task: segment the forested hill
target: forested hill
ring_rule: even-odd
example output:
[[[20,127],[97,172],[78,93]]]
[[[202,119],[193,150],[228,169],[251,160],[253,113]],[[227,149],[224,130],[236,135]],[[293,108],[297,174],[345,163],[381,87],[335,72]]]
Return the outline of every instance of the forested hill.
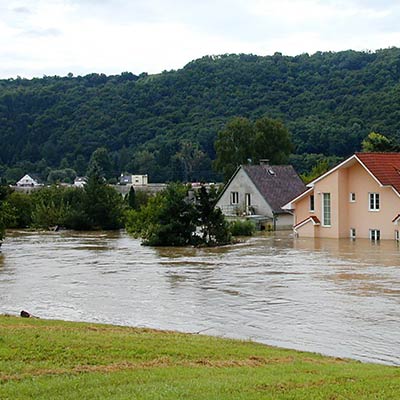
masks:
[[[400,49],[392,48],[373,52],[319,52],[313,55],[304,54],[293,57],[278,54],[264,57],[252,55],[227,55],[202,58],[189,63],[182,70],[165,72],[155,75],[123,73],[115,76],[96,74],[74,77],[45,77],[31,80],[19,79],[0,80],[0,174],[9,178],[27,172],[48,173],[49,169],[74,168],[78,174],[83,174],[93,151],[100,147],[107,147],[112,161],[111,173],[118,174],[125,169],[135,173],[148,173],[151,181],[212,178],[211,161],[214,157],[213,143],[217,133],[232,116],[242,116],[254,119],[263,116],[282,119],[289,129],[298,154],[312,153],[345,156],[360,148],[361,141],[372,130],[396,139],[400,138]]]

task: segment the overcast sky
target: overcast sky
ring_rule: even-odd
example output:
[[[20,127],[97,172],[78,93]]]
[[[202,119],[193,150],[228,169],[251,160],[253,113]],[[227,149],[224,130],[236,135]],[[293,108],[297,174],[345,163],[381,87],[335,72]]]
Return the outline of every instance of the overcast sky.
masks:
[[[311,54],[317,51],[372,50],[400,45],[400,1],[395,0],[172,0],[0,0],[0,78],[52,75],[64,76],[70,72],[77,76],[93,72],[111,74],[117,74],[128,71],[138,74],[142,72],[157,73],[164,70],[179,69],[192,60],[207,55],[230,53],[250,53],[260,55],[270,55],[277,51],[289,56],[307,52]]]

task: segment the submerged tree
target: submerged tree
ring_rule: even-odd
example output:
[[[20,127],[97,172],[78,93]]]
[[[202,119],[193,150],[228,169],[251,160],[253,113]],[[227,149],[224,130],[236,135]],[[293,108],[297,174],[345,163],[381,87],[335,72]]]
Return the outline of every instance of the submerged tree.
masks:
[[[182,184],[172,183],[164,191],[149,199],[148,203],[137,210],[131,210],[127,211],[126,228],[129,233],[136,237],[141,237],[145,245],[163,246],[208,245],[219,245],[229,243],[230,239],[229,228],[220,210],[214,208],[216,196],[215,190],[209,193],[202,186],[195,199],[189,195],[189,188]]]
[[[222,212],[219,208],[215,208],[215,204],[217,199],[217,192],[213,186],[208,192],[205,186],[201,186],[196,196],[197,225],[198,224],[201,235],[201,242],[209,246],[226,244],[231,242],[231,236],[228,222],[226,220]]]
[[[188,189],[185,185],[173,183],[169,185],[164,191],[149,199],[148,203],[138,211],[133,210],[128,212],[126,225],[127,231],[136,237],[140,237],[144,240],[144,244],[158,246],[184,246],[192,243],[194,234],[196,227],[194,223],[194,208],[192,203],[187,199]]]

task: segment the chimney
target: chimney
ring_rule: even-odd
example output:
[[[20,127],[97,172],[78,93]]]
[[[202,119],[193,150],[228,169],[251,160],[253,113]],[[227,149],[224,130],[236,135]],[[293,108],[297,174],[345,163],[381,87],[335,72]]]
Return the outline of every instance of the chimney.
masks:
[[[269,166],[269,161],[271,160],[267,159],[260,159],[260,165],[265,166]]]

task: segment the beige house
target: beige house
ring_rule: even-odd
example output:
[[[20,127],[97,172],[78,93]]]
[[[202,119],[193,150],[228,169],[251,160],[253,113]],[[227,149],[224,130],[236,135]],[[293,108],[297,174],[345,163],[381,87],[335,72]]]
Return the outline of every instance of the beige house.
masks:
[[[308,189],[283,207],[287,210],[292,210],[294,217],[294,231],[300,237],[343,238],[368,238],[372,240],[389,239],[399,240],[400,220],[400,153],[357,153],[307,185]]]
[[[140,186],[148,185],[148,175],[131,175],[121,174],[119,181],[119,184],[123,185],[127,185]]]
[[[293,215],[282,207],[287,201],[303,192],[306,188],[293,167],[289,165],[277,165],[271,166],[265,161],[258,165],[244,165],[239,167],[225,186],[217,201],[216,207],[220,208],[224,215],[233,219],[240,218],[252,219],[256,222],[260,223],[261,228],[274,229],[292,229],[293,225]]]

